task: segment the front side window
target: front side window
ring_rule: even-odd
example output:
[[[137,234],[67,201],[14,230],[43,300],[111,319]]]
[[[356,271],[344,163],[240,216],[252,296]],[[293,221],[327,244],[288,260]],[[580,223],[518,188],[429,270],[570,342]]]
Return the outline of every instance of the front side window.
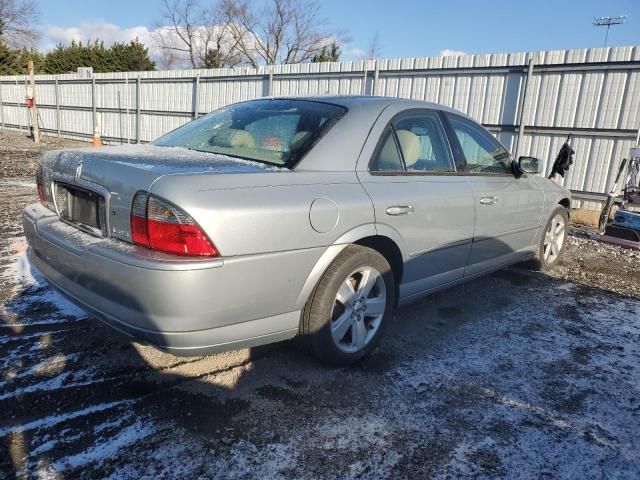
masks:
[[[395,171],[433,173],[455,172],[453,160],[447,143],[446,143],[444,131],[436,112],[426,111],[424,112],[413,112],[394,119],[383,136],[383,140],[370,169],[377,171]]]
[[[217,153],[280,166],[292,168],[311,148],[320,137],[339,120],[346,111],[344,107],[319,102],[299,100],[255,100],[225,107],[190,123],[167,134],[154,142],[155,146],[181,147],[204,152]]]
[[[450,124],[456,135],[466,159],[468,169],[470,173],[479,173],[510,174],[511,170],[511,160],[510,155],[490,133],[480,126],[471,121],[456,115],[447,114],[448,118]]]

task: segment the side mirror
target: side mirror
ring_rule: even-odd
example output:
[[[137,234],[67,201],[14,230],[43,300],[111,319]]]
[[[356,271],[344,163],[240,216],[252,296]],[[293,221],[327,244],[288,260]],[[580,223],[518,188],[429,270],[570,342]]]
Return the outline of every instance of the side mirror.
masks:
[[[542,170],[542,161],[535,157],[527,156],[521,156],[518,160],[518,166],[521,171],[525,173],[536,174],[540,174]]]

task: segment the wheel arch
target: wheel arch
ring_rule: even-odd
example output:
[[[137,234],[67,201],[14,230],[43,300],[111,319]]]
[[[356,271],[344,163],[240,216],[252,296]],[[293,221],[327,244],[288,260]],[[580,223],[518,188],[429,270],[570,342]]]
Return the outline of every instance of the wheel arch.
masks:
[[[394,277],[396,288],[396,304],[398,301],[399,286],[402,280],[404,265],[402,253],[398,245],[389,237],[381,235],[374,235],[360,239],[354,244],[364,246],[375,250],[383,256],[390,264]]]
[[[351,237],[349,242],[331,245],[327,249],[316,263],[309,274],[305,283],[300,291],[296,304],[296,308],[302,308],[307,301],[312,292],[329,266],[342,251],[350,244],[363,246],[375,250],[383,256],[389,263],[392,269],[396,286],[396,306],[398,302],[399,286],[402,279],[404,264],[401,250],[397,243],[389,237],[375,233],[370,231],[368,235],[355,238]]]
[[[571,210],[571,202],[569,198],[565,197],[563,198],[561,198],[558,202],[559,205],[561,205],[566,208],[567,211],[570,216]]]

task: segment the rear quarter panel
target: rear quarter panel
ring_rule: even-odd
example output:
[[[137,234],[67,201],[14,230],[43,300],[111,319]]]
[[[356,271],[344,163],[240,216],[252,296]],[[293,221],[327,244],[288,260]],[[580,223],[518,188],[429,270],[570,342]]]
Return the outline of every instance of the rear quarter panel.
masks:
[[[264,173],[231,175],[167,175],[158,180],[151,189],[152,193],[172,202],[192,216],[209,236],[223,257],[228,257],[280,252],[330,246],[348,237],[349,232],[365,225],[374,223],[372,203],[353,172],[317,172],[276,171]]]

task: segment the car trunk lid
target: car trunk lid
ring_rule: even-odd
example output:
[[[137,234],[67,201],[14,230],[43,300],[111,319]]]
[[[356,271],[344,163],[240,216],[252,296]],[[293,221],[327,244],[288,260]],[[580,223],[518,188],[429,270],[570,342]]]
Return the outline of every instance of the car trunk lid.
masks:
[[[62,219],[94,235],[110,236],[131,242],[130,221],[131,202],[137,191],[150,191],[154,183],[164,175],[201,174],[236,174],[265,172],[273,169],[263,164],[221,155],[173,147],[160,147],[152,145],[133,145],[117,147],[91,148],[49,152],[41,159],[42,173],[52,204]]]

